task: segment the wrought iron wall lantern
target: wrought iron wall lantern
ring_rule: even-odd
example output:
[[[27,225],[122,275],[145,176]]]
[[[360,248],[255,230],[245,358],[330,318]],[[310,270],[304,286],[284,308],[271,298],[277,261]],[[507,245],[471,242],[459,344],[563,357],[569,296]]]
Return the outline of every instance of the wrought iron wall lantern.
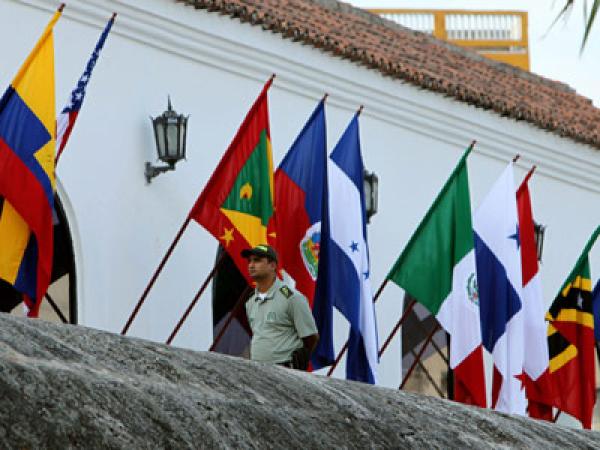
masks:
[[[161,115],[155,118],[151,118],[154,131],[157,151],[159,160],[167,164],[166,166],[153,166],[150,162],[146,162],[145,167],[145,176],[148,184],[155,177],[161,173],[175,169],[175,164],[186,157],[186,141],[188,116],[181,115],[172,109],[171,101],[169,96],[168,101],[168,109]]]
[[[536,243],[538,261],[542,262],[542,256],[544,240],[546,226],[543,225],[536,222],[534,222],[535,243]]]
[[[363,178],[364,182],[365,206],[367,223],[369,223],[372,216],[377,213],[378,207],[378,178],[374,172],[369,172],[365,169]]]

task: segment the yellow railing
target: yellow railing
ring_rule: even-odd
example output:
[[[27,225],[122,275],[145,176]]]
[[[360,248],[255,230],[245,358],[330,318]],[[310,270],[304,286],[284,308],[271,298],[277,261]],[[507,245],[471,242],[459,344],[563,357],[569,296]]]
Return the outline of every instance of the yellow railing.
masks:
[[[528,19],[527,12],[517,11],[491,11],[408,9],[368,9],[372,12],[409,28],[431,34],[437,38],[451,42],[461,46],[468,47],[489,58],[511,64],[529,71],[528,32]]]

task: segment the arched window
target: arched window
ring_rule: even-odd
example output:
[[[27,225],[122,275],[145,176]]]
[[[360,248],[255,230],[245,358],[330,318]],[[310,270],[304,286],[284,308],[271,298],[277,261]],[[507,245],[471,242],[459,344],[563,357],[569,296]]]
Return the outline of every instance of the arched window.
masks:
[[[50,286],[40,308],[40,318],[51,321],[77,324],[76,274],[73,249],[70,231],[62,204],[57,194],[54,203],[55,207],[54,214],[54,236],[53,267]],[[21,295],[7,282],[0,280],[0,311],[7,312],[21,316],[25,314],[23,308],[17,307],[22,301]]]

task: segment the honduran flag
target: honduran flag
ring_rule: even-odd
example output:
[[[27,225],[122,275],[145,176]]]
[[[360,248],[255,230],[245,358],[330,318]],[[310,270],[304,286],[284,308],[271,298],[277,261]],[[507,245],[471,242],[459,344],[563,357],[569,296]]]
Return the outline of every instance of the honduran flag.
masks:
[[[492,407],[500,411],[524,415],[526,410],[526,403],[521,381],[524,356],[524,342],[520,245],[513,171],[513,166],[511,162],[493,186],[474,216],[474,230],[477,274],[480,306],[482,341],[486,349],[492,353],[494,365],[494,374],[492,392]]]
[[[327,153],[326,152],[326,130],[324,98],[317,106],[284,158],[275,174],[275,196],[278,207],[275,213],[275,220],[278,225],[278,249],[281,266],[295,281],[297,290],[306,296],[312,307],[318,268],[321,227],[322,201]]]
[[[321,249],[314,305],[323,305],[322,309],[312,309],[318,324],[323,313],[327,317],[326,324],[331,327],[331,305],[335,306],[349,322],[350,326],[346,364],[346,379],[372,383],[376,383],[376,368],[378,364],[378,347],[375,314],[370,282],[369,256],[366,231],[366,221],[363,176],[364,169],[360,150],[358,116],[357,112],[328,159],[327,164],[327,181],[325,185],[321,234]],[[332,359],[331,333],[320,329],[321,337],[316,353],[318,357],[328,356]]]
[[[115,12],[105,27],[87,64],[86,67],[75,88],[72,92],[68,101],[57,119],[57,132],[56,145],[57,151],[56,160],[58,161],[64,149],[69,138],[78,115],[81,109],[85,95],[87,85],[91,77],[94,68],[107,37],[115,20],[116,14]]]

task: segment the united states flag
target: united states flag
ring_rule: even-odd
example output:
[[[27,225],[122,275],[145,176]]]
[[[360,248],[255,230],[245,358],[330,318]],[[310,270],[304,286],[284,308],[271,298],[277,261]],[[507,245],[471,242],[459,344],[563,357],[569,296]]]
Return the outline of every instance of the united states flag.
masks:
[[[57,152],[56,161],[57,163],[66,145],[83,102],[86,88],[97,60],[116,17],[116,12],[108,22],[88,62],[84,71],[64,108],[57,119],[57,137],[56,144]]]

